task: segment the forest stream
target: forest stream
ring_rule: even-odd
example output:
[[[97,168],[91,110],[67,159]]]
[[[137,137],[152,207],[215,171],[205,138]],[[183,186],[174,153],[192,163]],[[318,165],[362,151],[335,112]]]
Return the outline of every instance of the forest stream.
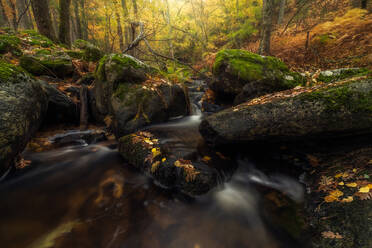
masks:
[[[157,186],[152,180],[125,163],[118,153],[116,141],[106,141],[88,144],[81,139],[49,151],[37,153],[26,150],[23,155],[26,160],[32,161],[32,169],[20,173],[1,183],[0,188],[0,196],[2,200],[0,207],[1,220],[0,225],[0,246],[9,248],[86,247],[108,248],[121,247],[188,247],[192,248],[213,247],[246,247],[253,248],[298,247],[302,241],[294,238],[288,231],[288,225],[296,230],[298,221],[293,213],[303,202],[304,189],[297,176],[292,173],[287,174],[259,170],[261,165],[251,161],[243,154],[239,154],[233,159],[229,160],[229,170],[221,173],[218,187],[203,195],[192,198],[176,191]],[[145,129],[157,134],[163,144],[174,153],[199,155],[201,137],[198,130],[202,117],[198,102],[204,92],[196,92],[191,89],[190,96],[194,111],[191,116],[177,118],[168,122],[151,126]],[[66,136],[80,131],[73,130],[58,135]],[[269,216],[275,216],[283,216],[283,220],[274,220]],[[275,204],[268,203],[267,198],[274,199]],[[284,197],[287,204],[282,204]],[[56,136],[48,138],[52,141]]]

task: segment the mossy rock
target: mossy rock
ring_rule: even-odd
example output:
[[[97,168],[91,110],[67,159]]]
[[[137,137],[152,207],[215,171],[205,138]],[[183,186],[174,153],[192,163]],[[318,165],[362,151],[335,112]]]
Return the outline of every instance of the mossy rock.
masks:
[[[24,40],[30,44],[32,46],[40,46],[46,48],[53,47],[54,45],[54,43],[48,38],[38,33],[37,31],[33,30],[23,30],[22,32],[21,30],[21,35],[25,36],[23,40]]]
[[[211,82],[210,87],[217,95],[218,100],[239,103],[261,95],[278,91],[294,88],[295,86],[303,84],[304,78],[298,73],[291,72],[285,64],[279,59],[274,57],[258,55],[244,50],[232,49],[227,49],[218,52],[213,68],[213,74],[215,79]]]
[[[65,51],[67,55],[68,55],[72,58],[77,59],[82,59],[84,55],[84,53],[82,51],[78,50],[68,50],[66,51]]]
[[[74,69],[71,60],[65,58],[51,57],[53,56],[38,57],[26,55],[21,57],[20,62],[20,66],[30,73],[36,76],[46,75],[56,77],[64,78],[72,76]]]
[[[89,42],[84,40],[79,39],[74,42],[74,46],[77,48],[81,49],[83,51],[83,55],[82,58],[87,61],[96,62],[100,60],[104,55],[104,53],[97,47]]]
[[[366,76],[372,73],[369,69],[365,68],[343,68],[345,69],[340,69],[324,71],[321,72],[317,79],[318,81],[326,83],[330,83],[349,78],[353,77],[357,77]]]
[[[39,82],[34,79],[27,73],[19,67],[15,66],[0,59],[0,176],[8,169],[12,166],[17,155],[23,151],[27,143],[40,126],[47,107],[47,98]]]
[[[371,133],[372,121],[372,78],[354,81],[336,82],[334,84],[311,88],[306,92],[292,93],[290,92],[285,96],[279,94],[277,97],[272,97],[262,103],[258,102],[254,103],[245,103],[210,116],[203,121],[200,128],[201,132],[206,140],[210,143],[215,144],[219,144],[266,141],[282,141],[312,139],[323,139],[344,136],[351,136]]]
[[[6,35],[0,35],[0,54],[4,54],[9,52],[16,56],[21,56],[22,54],[22,52],[20,48],[20,44],[21,42],[19,38],[13,35],[9,35],[5,34]]]
[[[38,49],[36,50],[35,51],[35,55],[40,56],[47,55],[51,55],[52,53],[52,51],[47,49]]]

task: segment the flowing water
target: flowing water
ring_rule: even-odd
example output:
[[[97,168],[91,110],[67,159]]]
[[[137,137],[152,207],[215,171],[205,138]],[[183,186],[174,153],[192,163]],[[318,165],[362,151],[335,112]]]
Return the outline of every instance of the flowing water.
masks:
[[[238,168],[232,176],[226,176],[220,186],[205,195],[193,198],[162,188],[124,162],[117,151],[116,144],[108,141],[89,145],[80,141],[53,150],[39,153],[25,152],[25,158],[32,161],[32,169],[8,179],[0,184],[0,219],[0,247],[9,248],[40,248],[55,247],[88,248],[151,247],[198,248],[241,247],[256,248],[299,247],[298,240],[294,239],[280,221],[273,221],[270,216],[282,216],[290,207],[282,206],[280,202],[291,202],[290,206],[295,205],[303,200],[303,189],[296,179],[285,175],[265,173],[255,168],[254,164],[243,158],[231,160],[231,168]],[[201,120],[201,115],[196,106],[193,115],[147,128],[161,136],[162,143],[175,153],[186,154],[198,154],[201,138],[198,132],[198,126]],[[268,197],[278,204],[266,204]],[[199,95],[192,92],[192,99],[198,99]],[[287,219],[295,219],[292,214]],[[199,104],[194,101],[195,106]]]

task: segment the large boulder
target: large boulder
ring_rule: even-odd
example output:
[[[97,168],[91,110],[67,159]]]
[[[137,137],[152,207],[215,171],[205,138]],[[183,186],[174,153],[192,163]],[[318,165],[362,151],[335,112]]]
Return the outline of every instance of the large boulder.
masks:
[[[315,86],[311,88],[303,88],[271,95],[256,99],[207,117],[200,126],[200,130],[205,139],[212,144],[220,144],[259,141],[273,141],[324,138],[371,133],[372,121],[372,78],[356,80],[346,80],[321,86]]]
[[[12,164],[15,158],[25,147],[29,140],[39,127],[42,121],[47,108],[47,98],[39,82],[30,77],[20,68],[12,65],[4,61],[0,61],[0,175],[4,173]]]
[[[74,69],[72,62],[70,57],[65,56],[43,55],[34,56],[30,55],[25,55],[20,58],[20,66],[30,73],[36,76],[46,75],[49,76],[63,78],[69,77],[73,75]]]
[[[20,49],[20,44],[21,42],[19,38],[13,35],[3,34],[1,34],[0,37],[0,54],[4,54],[9,52],[16,56],[18,56],[22,55],[22,51]]]
[[[92,108],[98,120],[102,120],[109,116],[113,118],[112,126],[118,139],[122,136],[136,131],[140,128],[150,124],[161,122],[168,120],[169,118],[188,114],[188,109],[186,96],[184,90],[180,85],[172,84],[164,80],[151,80],[146,73],[153,73],[153,69],[132,57],[127,55],[106,55],[100,62],[96,72],[95,91],[93,95],[95,96],[96,108]]]
[[[216,100],[221,103],[237,104],[262,95],[292,88],[303,83],[304,79],[300,74],[291,72],[285,64],[277,58],[268,56],[266,57],[243,50],[233,49],[221,50],[217,55],[213,68],[214,79],[210,82],[209,86],[216,94]]]

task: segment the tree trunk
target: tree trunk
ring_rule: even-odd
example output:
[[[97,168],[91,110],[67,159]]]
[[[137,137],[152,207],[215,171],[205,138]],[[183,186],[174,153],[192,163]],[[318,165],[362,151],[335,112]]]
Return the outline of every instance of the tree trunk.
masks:
[[[169,43],[169,49],[170,57],[174,59],[174,51],[172,39],[173,35],[173,30],[171,20],[171,15],[170,11],[169,2],[168,0],[165,0],[166,4],[166,21],[168,25],[169,30],[168,33]]]
[[[35,20],[40,34],[44,35],[50,39],[54,41],[57,41],[56,34],[55,36],[55,31],[52,25],[51,17],[49,9],[49,4],[48,0],[31,0],[32,7],[34,15]]]
[[[60,0],[60,6],[59,4],[60,9],[60,13],[59,32],[59,40],[60,42],[69,46],[71,45],[70,28],[70,10],[71,0]]]
[[[0,0],[0,25],[1,27],[6,26],[10,26],[10,23],[8,18],[5,12],[4,4],[3,4],[2,0]]]
[[[280,7],[278,19],[278,24],[282,24],[284,17],[286,4],[286,0],[281,0],[280,5]]]
[[[76,26],[76,33],[77,39],[82,39],[82,30],[80,16],[79,9],[79,5],[78,0],[73,0],[74,7],[74,11]]]
[[[85,4],[85,0],[78,0],[80,1],[80,5],[82,13],[82,21],[81,19],[82,27],[82,37],[84,40],[88,40],[88,24],[86,16]]]
[[[118,12],[116,12],[117,24],[117,31],[119,39],[119,41],[120,51],[124,51],[125,48],[124,43],[123,32],[121,24],[121,20],[120,16]]]
[[[33,26],[32,21],[29,14],[29,6],[26,4],[30,3],[26,0],[16,0],[17,7],[18,11],[18,18],[21,18],[21,20],[18,20],[23,28],[28,29],[33,29]]]
[[[273,8],[274,0],[265,0],[263,1],[262,14],[262,22],[261,35],[260,44],[259,48],[258,53],[262,55],[269,55],[270,53],[271,34],[272,28],[272,10]]]
[[[363,9],[367,9],[367,4],[368,0],[361,0],[361,8]]]
[[[132,0],[134,15],[136,20],[138,21],[138,13],[137,0]]]
[[[128,10],[126,2],[126,0],[121,0],[121,3],[123,11],[124,18],[127,18],[128,16]]]
[[[15,31],[19,30],[18,29],[18,22],[17,9],[15,4],[12,0],[8,0],[8,3],[11,11],[12,21],[12,25]]]

